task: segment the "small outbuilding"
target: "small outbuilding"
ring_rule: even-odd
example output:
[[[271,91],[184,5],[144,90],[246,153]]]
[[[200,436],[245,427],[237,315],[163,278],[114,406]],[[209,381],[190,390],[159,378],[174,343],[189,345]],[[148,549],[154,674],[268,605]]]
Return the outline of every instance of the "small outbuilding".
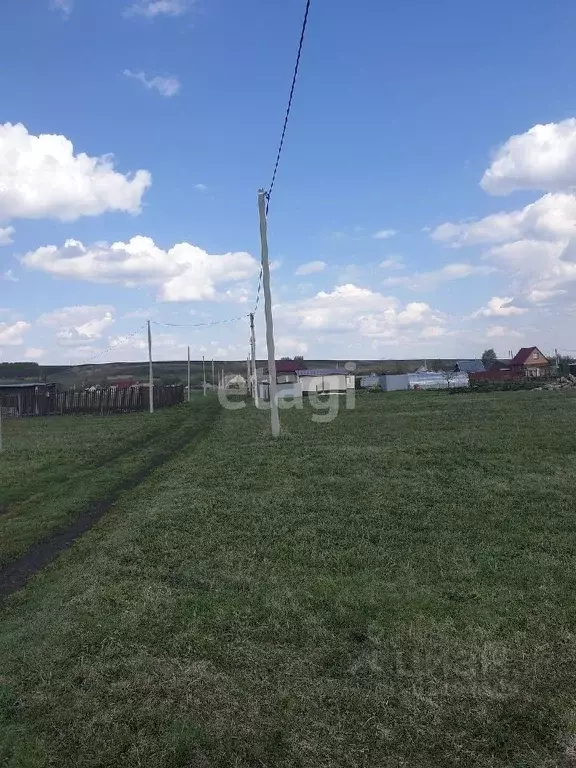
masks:
[[[309,370],[301,370],[297,371],[298,380],[301,385],[303,395],[312,393],[325,394],[345,393],[351,389],[355,389],[355,375],[346,370],[338,369],[313,369]]]

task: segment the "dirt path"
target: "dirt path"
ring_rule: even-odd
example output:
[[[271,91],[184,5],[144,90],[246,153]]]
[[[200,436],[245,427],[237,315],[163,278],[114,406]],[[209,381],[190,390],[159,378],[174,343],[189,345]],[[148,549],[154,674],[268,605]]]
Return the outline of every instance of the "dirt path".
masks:
[[[167,451],[156,455],[136,472],[115,488],[113,492],[103,499],[93,502],[79,514],[77,518],[67,526],[56,532],[48,538],[34,545],[23,555],[4,566],[0,572],[0,600],[6,597],[25,586],[29,579],[49,564],[62,552],[69,548],[76,540],[93,527],[116,502],[122,493],[133,490],[151,473],[166,463],[183,450],[197,445],[212,428],[218,416],[216,411],[213,417],[190,437],[191,424],[187,423],[180,428],[181,434],[180,438],[174,441]]]

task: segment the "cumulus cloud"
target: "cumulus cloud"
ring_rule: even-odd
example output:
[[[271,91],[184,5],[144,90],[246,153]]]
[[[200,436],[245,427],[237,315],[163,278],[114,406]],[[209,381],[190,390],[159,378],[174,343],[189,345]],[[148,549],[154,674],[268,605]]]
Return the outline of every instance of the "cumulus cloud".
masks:
[[[535,189],[555,192],[576,187],[576,118],[570,118],[560,122],[535,125],[526,132],[509,138],[496,153],[490,166],[483,175],[481,186],[487,193],[495,195],[504,195],[519,189]]]
[[[62,135],[41,134],[36,136],[29,133],[23,124],[5,124],[0,126],[0,220],[53,218],[71,222],[82,216],[96,216],[108,211],[119,211],[135,214],[140,212],[143,195],[152,182],[148,170],[139,170],[132,176],[123,174],[115,170],[112,156],[91,157],[84,153],[75,154],[72,142]]]
[[[409,276],[394,277],[386,278],[382,283],[388,287],[395,286],[403,286],[415,291],[430,291],[435,289],[442,283],[466,278],[474,276],[486,276],[495,270],[487,265],[474,265],[467,263],[450,263],[437,270],[426,272],[416,273]]]
[[[504,317],[520,315],[525,313],[528,309],[515,306],[511,303],[514,301],[513,297],[501,297],[495,296],[489,300],[487,306],[480,309],[473,313],[473,317],[485,317],[500,316]]]
[[[389,239],[396,235],[397,231],[393,229],[383,229],[374,233],[373,238],[381,240],[384,239]]]
[[[52,0],[52,7],[54,10],[58,10],[62,12],[65,17],[69,16],[73,9],[74,4],[74,0]]]
[[[59,277],[79,279],[99,283],[118,283],[128,286],[144,284],[159,286],[159,299],[166,301],[218,300],[227,297],[218,287],[244,280],[258,274],[259,265],[250,254],[243,252],[231,252],[220,255],[212,255],[198,247],[185,242],[177,244],[168,250],[158,247],[151,238],[135,236],[129,242],[99,243],[87,247],[78,240],[68,240],[60,247],[53,245],[42,247],[25,255],[21,260],[27,267],[50,273]]]
[[[13,323],[0,322],[0,346],[18,346],[24,343],[24,334],[31,328],[30,324],[24,321],[18,321]]]
[[[149,90],[156,90],[162,97],[171,97],[177,94],[181,87],[180,80],[174,76],[163,77],[165,76],[156,76],[148,77],[143,71],[133,72],[126,68],[123,73],[127,77],[136,80],[143,84]]]
[[[151,19],[161,16],[177,17],[185,14],[190,10],[195,0],[140,0],[133,4],[126,9],[125,15],[139,15]]]
[[[393,338],[412,326],[423,326],[436,325],[443,323],[443,317],[424,302],[410,302],[403,306],[395,297],[385,295],[351,284],[338,285],[330,292],[321,291],[311,298],[275,307],[280,324],[300,331],[351,332],[365,337]]]
[[[487,329],[485,334],[486,338],[517,338],[522,336],[521,332],[499,325],[490,325]]]
[[[297,338],[288,336],[279,336],[276,340],[276,352],[278,356],[289,356],[293,357],[299,355],[305,355],[308,351],[309,348],[307,343]]]
[[[64,307],[41,315],[37,321],[41,325],[57,328],[56,337],[60,345],[84,345],[90,341],[100,339],[105,331],[114,324],[114,307],[107,305],[79,305],[81,306]]]
[[[298,266],[295,272],[295,276],[301,276],[320,272],[324,270],[327,265],[324,261],[316,260]]]
[[[576,235],[576,196],[560,192],[559,194],[547,194],[535,202],[521,209],[506,213],[504,212],[493,214],[477,221],[457,223],[445,223],[433,230],[431,237],[435,240],[451,244],[457,247],[482,243],[498,243],[527,238],[563,238]]]
[[[45,353],[45,349],[34,347],[30,347],[25,350],[24,355],[24,360],[31,360],[36,361],[43,357]]]
[[[0,228],[0,246],[11,244],[13,241],[12,236],[15,232],[14,227],[10,226],[5,228]]]
[[[401,270],[405,268],[405,266],[399,258],[387,258],[381,262],[379,266],[383,269],[397,270]]]

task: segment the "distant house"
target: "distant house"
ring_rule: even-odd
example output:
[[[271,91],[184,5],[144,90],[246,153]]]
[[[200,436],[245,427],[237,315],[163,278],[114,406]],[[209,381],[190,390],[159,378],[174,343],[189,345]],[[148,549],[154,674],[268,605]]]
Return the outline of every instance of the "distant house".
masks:
[[[510,368],[518,374],[530,377],[540,377],[548,375],[550,368],[550,364],[548,360],[538,348],[534,347],[521,348],[516,355],[510,362]]]
[[[289,360],[281,360],[276,362],[276,378],[277,384],[287,384],[296,383],[298,380],[297,372],[301,364],[297,361]]]
[[[133,377],[119,376],[107,377],[107,383],[110,388],[122,389],[128,389],[134,385],[135,381]]]
[[[297,370],[301,364],[299,361],[287,360],[276,361],[276,385],[277,397],[281,399],[288,398],[288,399],[301,398],[302,391],[297,374]],[[268,368],[261,370],[257,377],[259,397],[267,402],[270,398],[270,378]]]
[[[455,366],[454,369],[455,372],[471,374],[472,373],[480,373],[485,371],[485,367],[481,359],[474,359],[472,360],[466,360],[458,361]]]
[[[380,389],[380,376],[375,373],[371,373],[371,374],[360,377],[360,388],[365,389]]]
[[[318,393],[328,394],[333,393],[344,393],[349,390],[355,388],[355,375],[345,370],[339,369],[317,369],[307,370],[297,370],[298,379],[301,385],[303,394]]]

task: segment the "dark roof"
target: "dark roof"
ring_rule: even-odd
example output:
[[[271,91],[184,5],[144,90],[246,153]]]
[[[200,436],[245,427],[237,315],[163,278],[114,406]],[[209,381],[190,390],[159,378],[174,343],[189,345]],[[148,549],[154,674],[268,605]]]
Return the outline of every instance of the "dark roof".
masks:
[[[346,375],[349,373],[343,369],[313,369],[309,370],[307,369],[305,370],[298,370],[297,373],[299,377],[306,376],[316,376],[339,375]]]
[[[468,360],[458,361],[456,365],[458,371],[468,373],[475,373],[484,371],[485,367],[482,360],[477,359],[473,360]]]
[[[43,382],[19,382],[15,383],[7,382],[0,382],[0,389],[4,389],[8,388],[12,389],[17,388],[26,388],[45,387],[50,386]]]
[[[493,362],[490,366],[490,370],[494,371],[503,370],[509,370],[511,367],[511,361],[508,359],[504,360],[498,359],[493,361]]]
[[[511,365],[524,365],[528,360],[533,352],[536,351],[541,352],[536,346],[531,346],[533,347],[521,348],[515,356],[510,362]]]
[[[301,365],[301,360],[300,362],[291,360],[287,361],[280,360],[276,362],[276,373],[296,373]]]

